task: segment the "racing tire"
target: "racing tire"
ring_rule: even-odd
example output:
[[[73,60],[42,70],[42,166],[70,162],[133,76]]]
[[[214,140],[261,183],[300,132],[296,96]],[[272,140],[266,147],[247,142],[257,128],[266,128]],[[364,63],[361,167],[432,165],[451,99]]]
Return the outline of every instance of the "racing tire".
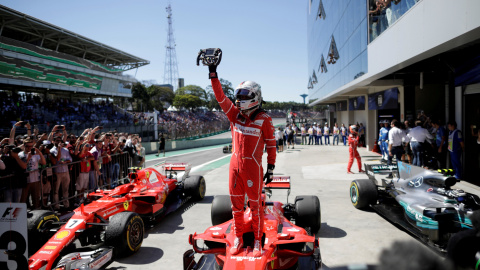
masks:
[[[199,175],[193,175],[191,176],[190,176],[185,179],[184,188],[185,192],[187,195],[191,195],[193,200],[198,201],[202,200],[205,196],[206,190],[206,183],[204,177]]]
[[[226,195],[216,195],[213,200],[211,208],[211,218],[212,224],[213,226],[221,224],[230,220],[233,219],[231,204],[230,196]]]
[[[47,210],[34,210],[27,213],[27,225],[28,243],[29,255],[32,255],[46,243],[53,234],[48,231],[53,225],[52,222],[58,222],[59,219],[55,213],[51,211]]]
[[[105,244],[114,247],[113,253],[114,257],[123,256],[128,256],[136,252],[142,246],[144,235],[144,223],[141,217],[137,213],[131,212],[122,212],[110,217],[109,224],[106,229],[105,234]]]
[[[229,151],[228,150],[228,146],[224,146],[223,149],[223,153],[228,153]]]
[[[321,217],[320,202],[317,196],[295,196],[295,213],[296,215],[295,220],[295,224],[303,228],[310,228],[311,234],[316,234],[321,227]]]
[[[367,207],[372,204],[376,204],[378,195],[378,191],[376,186],[371,180],[367,179],[362,179],[360,180],[355,180],[351,182],[350,189],[350,194],[351,202],[354,207],[358,209],[363,209]]]

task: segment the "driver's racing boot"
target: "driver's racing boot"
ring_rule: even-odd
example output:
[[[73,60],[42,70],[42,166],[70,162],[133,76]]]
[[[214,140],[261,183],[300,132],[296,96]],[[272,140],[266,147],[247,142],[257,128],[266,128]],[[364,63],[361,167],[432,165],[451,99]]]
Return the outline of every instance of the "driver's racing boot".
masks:
[[[253,257],[260,257],[262,254],[262,250],[261,241],[259,240],[255,240],[254,242]]]
[[[235,255],[239,253],[243,247],[243,239],[238,237],[235,237],[233,246],[231,247],[230,252],[233,255]]]

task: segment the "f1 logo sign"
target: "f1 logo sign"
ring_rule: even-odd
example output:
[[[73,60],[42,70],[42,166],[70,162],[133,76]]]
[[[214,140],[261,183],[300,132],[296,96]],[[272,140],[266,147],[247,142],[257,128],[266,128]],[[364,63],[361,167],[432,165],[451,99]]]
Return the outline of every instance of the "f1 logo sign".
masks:
[[[1,219],[5,219],[16,220],[17,216],[20,214],[21,210],[21,208],[19,208],[7,207],[4,212],[1,218]],[[10,215],[10,217],[7,217],[7,215]],[[12,210],[13,208],[13,212]]]

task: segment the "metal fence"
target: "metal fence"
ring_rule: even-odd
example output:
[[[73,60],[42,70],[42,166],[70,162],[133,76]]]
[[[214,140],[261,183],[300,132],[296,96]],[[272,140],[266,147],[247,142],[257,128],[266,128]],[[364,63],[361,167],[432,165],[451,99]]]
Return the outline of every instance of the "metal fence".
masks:
[[[53,210],[61,205],[65,207],[72,208],[77,206],[82,203],[87,194],[98,189],[111,189],[119,185],[129,182],[128,174],[128,170],[135,162],[127,153],[111,154],[111,161],[102,165],[104,157],[100,157],[98,161],[76,161],[68,164],[64,164],[40,169],[40,208]],[[81,162],[97,162],[101,175],[98,175],[93,166],[87,176],[81,173]],[[28,196],[27,201],[28,209],[35,209],[34,204],[34,198]],[[55,170],[63,166],[68,166],[68,173],[57,173]],[[15,175],[0,177],[0,181],[7,181],[12,179]],[[5,201],[4,192],[0,192],[0,202]],[[80,188],[87,180],[86,187],[82,192]],[[70,180],[67,185],[66,182],[65,177]]]

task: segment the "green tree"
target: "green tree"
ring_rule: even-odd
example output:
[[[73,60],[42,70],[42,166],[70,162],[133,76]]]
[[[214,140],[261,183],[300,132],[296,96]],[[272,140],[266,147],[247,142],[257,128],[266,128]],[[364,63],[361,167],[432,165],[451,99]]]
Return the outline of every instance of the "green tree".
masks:
[[[147,102],[148,104],[149,97],[145,85],[139,82],[133,84],[132,91],[132,98],[129,98],[129,102],[133,103],[132,104],[132,108],[136,111],[140,111],[148,109],[146,107]]]
[[[199,86],[193,85],[188,85],[177,89],[177,90],[175,94],[178,95],[191,95],[196,96],[205,101],[207,100],[207,95],[205,90]]]
[[[209,110],[215,109],[219,110],[221,109],[215,97],[213,90],[212,85],[208,85],[206,88],[207,99],[206,106]],[[222,78],[219,79],[219,80],[225,95],[226,96],[233,102],[235,102],[234,89],[231,82]]]
[[[177,108],[185,108],[191,110],[193,110],[204,105],[200,97],[193,95],[188,94],[182,95],[176,94],[173,100],[173,105]]]
[[[152,110],[155,109],[160,111],[172,104],[175,96],[174,91],[167,87],[162,87],[158,85],[152,85],[147,88],[147,93],[149,97],[148,102],[148,110]]]

